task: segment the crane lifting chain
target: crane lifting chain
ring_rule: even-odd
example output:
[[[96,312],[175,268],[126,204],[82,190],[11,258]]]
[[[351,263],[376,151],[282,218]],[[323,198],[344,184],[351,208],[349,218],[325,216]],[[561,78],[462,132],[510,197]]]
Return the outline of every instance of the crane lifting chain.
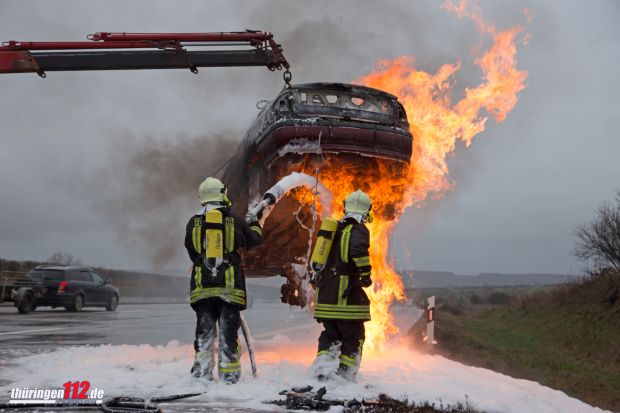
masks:
[[[283,77],[285,84],[285,88],[288,89],[291,87],[292,75],[291,70],[290,72],[289,68],[285,68],[287,69],[283,72]]]

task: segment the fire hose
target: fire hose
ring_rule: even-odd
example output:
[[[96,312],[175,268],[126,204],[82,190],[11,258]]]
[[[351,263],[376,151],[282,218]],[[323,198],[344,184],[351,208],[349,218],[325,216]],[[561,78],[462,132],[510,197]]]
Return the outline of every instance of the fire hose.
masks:
[[[256,377],[257,373],[257,367],[255,359],[254,350],[251,333],[250,332],[249,327],[243,315],[240,315],[241,323],[241,328],[246,344],[251,365],[252,373],[253,377]]]
[[[161,413],[162,411],[156,403],[167,402],[197,396],[205,393],[196,393],[182,394],[159,397],[152,398],[148,400],[136,397],[115,397],[104,401],[101,405],[101,409],[106,413]]]
[[[96,407],[107,413],[162,413],[161,408],[155,403],[162,403],[196,396],[206,393],[193,393],[164,396],[147,399],[136,397],[121,396],[104,400],[100,405],[89,405],[77,404],[73,402],[58,402],[53,404],[41,402],[42,403],[8,403],[0,404],[0,410],[9,409],[55,408],[71,408],[82,409]]]
[[[303,173],[293,172],[280,180],[268,190],[264,193],[263,198],[248,210],[246,217],[246,222],[258,221],[263,224],[276,203],[280,200],[289,192],[295,188],[303,186],[313,191],[314,195],[320,195],[323,204],[326,210],[331,206],[331,192],[323,185],[318,181],[318,177],[313,177]]]

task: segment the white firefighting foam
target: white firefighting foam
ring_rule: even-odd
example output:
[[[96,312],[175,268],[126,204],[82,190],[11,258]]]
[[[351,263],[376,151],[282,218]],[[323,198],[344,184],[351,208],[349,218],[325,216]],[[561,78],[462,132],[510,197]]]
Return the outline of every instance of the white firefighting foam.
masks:
[[[53,352],[33,355],[12,360],[11,368],[2,370],[0,377],[10,381],[0,388],[0,393],[6,396],[12,387],[60,388],[68,380],[90,380],[91,386],[103,389],[106,397],[118,395],[134,395],[148,398],[163,395],[207,391],[203,395],[177,402],[168,408],[176,411],[175,404],[186,411],[198,405],[202,408],[248,409],[252,411],[273,411],[279,409],[263,402],[280,398],[277,392],[295,386],[312,385],[316,388],[324,386],[310,377],[309,370],[315,351],[314,344],[294,342],[280,335],[268,341],[257,341],[258,377],[252,379],[247,353],[242,357],[243,374],[239,384],[230,386],[219,383],[204,383],[188,376],[193,357],[193,347],[173,341],[164,346],[138,345],[106,345],[63,348]],[[398,345],[382,354],[372,355],[364,359],[357,383],[351,383],[338,379],[327,383],[327,397],[337,399],[372,398],[383,392],[395,398],[407,397],[411,400],[452,404],[468,402],[472,407],[488,412],[582,413],[603,411],[564,394],[531,381],[515,379],[489,370],[466,366],[439,356],[424,355]]]
[[[322,207],[322,216],[329,216],[331,213],[331,208],[333,197],[331,191],[324,186],[317,178],[304,173],[293,172],[281,179],[266,192],[275,198],[276,205],[269,205],[264,208],[262,217],[260,221],[262,226],[273,209],[277,207],[277,202],[286,194],[296,188],[305,187],[311,191],[307,192],[311,194],[316,193],[317,201]],[[261,202],[265,202],[260,199],[255,199],[250,203],[251,207],[248,209],[251,211],[258,207]]]
[[[285,194],[291,191],[292,189],[303,186],[309,189],[315,189],[315,185],[322,204],[327,208],[331,205],[332,197],[331,193],[322,183],[317,180],[317,178],[304,173],[294,172],[282,178],[282,179],[269,190],[278,200]]]

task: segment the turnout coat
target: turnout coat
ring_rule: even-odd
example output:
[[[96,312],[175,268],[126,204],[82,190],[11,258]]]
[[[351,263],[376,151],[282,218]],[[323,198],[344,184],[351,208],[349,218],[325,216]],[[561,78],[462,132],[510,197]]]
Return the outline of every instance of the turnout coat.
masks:
[[[190,305],[202,300],[217,297],[232,304],[238,305],[242,309],[246,309],[246,298],[245,277],[241,265],[241,258],[237,251],[241,248],[249,249],[261,243],[261,229],[258,223],[247,224],[244,220],[233,214],[230,208],[224,206],[216,209],[222,211],[225,249],[225,262],[219,267],[215,276],[205,265],[203,257],[203,250],[205,243],[205,232],[206,228],[204,211],[193,216],[186,225],[185,247],[193,264],[190,285],[191,292],[190,299]]]
[[[358,223],[354,218],[347,218],[339,223],[325,268],[322,272],[317,287],[314,317],[318,320],[334,319],[339,320],[361,320],[366,321],[370,320],[370,302],[360,283],[360,277],[371,277],[371,268],[369,254],[370,238],[368,228],[362,223]]]

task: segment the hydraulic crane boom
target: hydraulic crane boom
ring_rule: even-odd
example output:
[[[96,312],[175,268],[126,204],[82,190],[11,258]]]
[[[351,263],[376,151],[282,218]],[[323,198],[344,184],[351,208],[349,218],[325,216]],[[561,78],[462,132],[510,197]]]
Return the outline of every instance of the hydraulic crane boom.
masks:
[[[159,69],[188,69],[197,74],[197,67],[264,66],[271,70],[285,68],[285,82],[290,83],[289,64],[284,57],[282,47],[276,43],[271,33],[256,31],[239,32],[189,33],[120,33],[100,32],[87,36],[90,41],[76,42],[23,42],[13,41],[3,42],[0,48],[0,73],[19,73],[32,72],[44,77],[46,72],[53,71]],[[247,46],[241,49],[203,50],[211,46],[223,46],[230,47]]]

